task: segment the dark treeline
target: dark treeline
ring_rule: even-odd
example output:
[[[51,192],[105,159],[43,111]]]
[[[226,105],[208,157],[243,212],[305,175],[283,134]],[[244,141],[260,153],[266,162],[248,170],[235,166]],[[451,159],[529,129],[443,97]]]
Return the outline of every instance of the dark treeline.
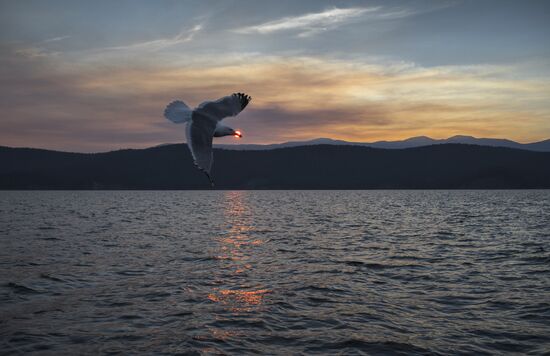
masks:
[[[355,146],[317,145],[259,151],[242,151],[215,149],[212,177],[216,180],[216,189],[457,189],[478,188],[482,189],[527,188],[550,188],[550,153],[529,151],[506,148],[456,144],[445,144],[398,150],[378,149]],[[186,144],[177,144],[146,149],[124,150],[93,154],[71,153],[34,149],[0,147],[0,189],[211,189],[207,178],[194,167]]]

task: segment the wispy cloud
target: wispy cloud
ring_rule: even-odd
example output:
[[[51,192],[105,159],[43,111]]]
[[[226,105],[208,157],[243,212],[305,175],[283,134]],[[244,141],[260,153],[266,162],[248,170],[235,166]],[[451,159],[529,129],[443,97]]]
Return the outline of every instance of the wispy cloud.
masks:
[[[36,47],[32,46],[30,47],[26,47],[13,50],[15,54],[28,59],[36,59],[52,57],[56,56],[60,54],[60,52],[52,51],[46,49],[41,47]]]
[[[173,37],[156,39],[156,40],[147,41],[134,43],[127,45],[110,47],[102,48],[105,50],[130,50],[157,51],[162,49],[180,44],[192,41],[198,32],[202,31],[202,25],[198,24],[190,29],[182,31]]]
[[[416,12],[406,9],[401,9],[385,10],[381,7],[356,7],[352,8],[333,8],[320,12],[282,18],[256,25],[244,27],[235,30],[235,32],[242,33],[249,33],[268,34],[285,31],[298,31],[298,37],[307,37],[326,30],[334,29],[340,26],[357,21],[366,16],[372,19],[387,20],[410,16]]]
[[[236,91],[245,91],[254,98],[253,104],[236,119],[231,119],[230,125],[245,130],[245,143],[265,143],[319,137],[329,137],[358,141],[400,139],[412,136],[427,135],[438,138],[461,134],[490,137],[506,137],[520,141],[546,139],[550,131],[549,83],[541,78],[517,79],[521,68],[499,65],[423,67],[410,63],[371,62],[305,57],[252,56],[228,60],[231,56],[212,57],[205,55],[200,62],[184,65],[160,66],[156,63],[146,66],[124,62],[124,67],[89,66],[69,67],[62,57],[52,59],[38,58],[23,60],[17,56],[3,59],[4,67],[0,67],[0,73],[9,86],[0,91],[0,105],[3,109],[4,119],[0,121],[0,144],[16,146],[31,145],[50,148],[93,151],[129,147],[142,147],[183,140],[183,132],[162,118],[162,110],[169,101],[180,98],[192,107],[205,100],[217,98]]]
[[[48,43],[61,41],[72,37],[68,35],[64,35],[66,36],[60,36],[46,39],[41,42],[44,43]]]
[[[50,38],[37,42],[25,45],[21,47],[12,49],[15,54],[24,58],[31,59],[44,59],[50,57],[54,57],[60,55],[60,51],[51,50],[49,45],[55,42],[58,42],[72,37],[67,35],[65,36],[61,36]]]
[[[244,27],[234,31],[244,33],[255,33],[266,34],[283,31],[294,30],[299,30],[301,35],[320,31],[350,22],[368,12],[378,11],[380,7],[373,7],[369,8],[335,8],[316,13],[311,13],[298,16],[287,17],[252,26]]]

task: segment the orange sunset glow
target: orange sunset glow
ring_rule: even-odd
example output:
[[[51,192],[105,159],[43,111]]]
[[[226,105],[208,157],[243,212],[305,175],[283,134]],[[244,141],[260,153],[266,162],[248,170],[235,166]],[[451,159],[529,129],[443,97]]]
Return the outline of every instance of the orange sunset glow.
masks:
[[[461,135],[512,139],[523,143],[550,138],[550,70],[546,47],[539,41],[549,30],[534,13],[525,18],[532,27],[514,27],[530,40],[520,41],[510,33],[505,46],[491,47],[492,43],[504,40],[507,30],[491,31],[498,23],[486,18],[484,23],[469,25],[489,29],[474,37],[463,25],[453,29],[438,27],[441,18],[457,16],[456,4],[440,2],[432,5],[403,3],[399,8],[358,6],[343,9],[312,4],[308,11],[289,8],[286,16],[271,18],[268,11],[259,19],[248,19],[220,3],[200,16],[181,17],[172,27],[165,21],[144,31],[138,15],[130,12],[114,18],[126,20],[112,28],[108,37],[101,26],[84,29],[73,24],[74,19],[63,19],[59,28],[76,26],[76,33],[51,32],[48,37],[37,30],[32,41],[16,40],[20,29],[38,25],[21,9],[13,8],[10,15],[20,20],[3,32],[0,77],[5,85],[2,94],[3,117],[0,123],[0,144],[80,151],[102,151],[121,148],[139,148],[185,141],[183,129],[177,130],[161,116],[167,102],[178,99],[192,106],[243,90],[255,99],[238,118],[228,120],[229,125],[237,124],[248,132],[238,143],[273,143],[322,137],[352,141],[394,140],[423,135],[438,138]],[[223,10],[232,14],[216,20],[211,17]],[[440,37],[426,31],[431,24]],[[231,138],[220,138],[218,143],[232,143]],[[83,43],[80,38],[103,38]],[[47,28],[49,18],[44,17],[42,26]],[[124,28],[134,28],[130,34]]]

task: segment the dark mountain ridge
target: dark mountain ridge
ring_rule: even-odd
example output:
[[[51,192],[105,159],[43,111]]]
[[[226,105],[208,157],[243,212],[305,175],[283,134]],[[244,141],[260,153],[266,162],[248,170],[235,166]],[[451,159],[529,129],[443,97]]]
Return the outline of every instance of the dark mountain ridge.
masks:
[[[367,147],[342,145],[314,145],[258,151],[244,151],[215,149],[212,175],[216,183],[216,189],[495,189],[550,188],[550,153],[503,148],[460,144],[442,144],[408,149],[379,149]],[[37,149],[0,147],[0,189],[210,189],[207,178],[194,167],[186,144],[175,144],[143,149],[132,149],[90,154],[52,151]]]
[[[305,141],[293,141],[275,144],[219,144],[214,147],[221,148],[239,150],[266,150],[278,148],[325,144],[336,145],[350,145],[390,149],[398,149],[419,147],[437,144],[459,143],[462,144],[472,144],[486,146],[515,148],[543,152],[550,152],[550,139],[542,141],[525,144],[506,139],[483,138],[461,135],[457,135],[444,139],[435,139],[425,136],[419,136],[397,141],[356,142],[352,142],[327,138],[321,138]]]

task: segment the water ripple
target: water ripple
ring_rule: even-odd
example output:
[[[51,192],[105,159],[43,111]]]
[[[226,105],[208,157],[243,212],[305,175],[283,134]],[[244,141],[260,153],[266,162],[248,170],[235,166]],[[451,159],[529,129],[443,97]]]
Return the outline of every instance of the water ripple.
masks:
[[[360,354],[385,355],[492,354],[544,354],[550,350],[550,191],[268,191],[122,192],[3,192],[0,202],[0,347],[2,353],[91,354],[125,353],[140,354]]]

